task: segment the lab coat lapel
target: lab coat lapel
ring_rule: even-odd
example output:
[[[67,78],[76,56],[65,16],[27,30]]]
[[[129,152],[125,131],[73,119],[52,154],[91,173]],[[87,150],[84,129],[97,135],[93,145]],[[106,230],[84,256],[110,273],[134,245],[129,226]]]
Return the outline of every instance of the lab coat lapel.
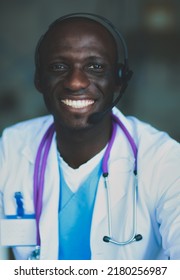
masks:
[[[57,155],[56,141],[54,137],[49,154],[46,171],[45,178],[45,182],[43,200],[43,209],[40,221],[40,232],[42,248],[41,251],[41,259],[57,259],[58,255],[58,219],[59,197],[59,175]]]
[[[53,139],[49,153],[47,163],[45,174],[45,181],[43,197],[43,210],[40,219],[40,223],[41,249],[41,259],[57,259],[58,253],[58,217],[59,195],[59,174],[57,156],[56,140],[54,135]],[[45,126],[39,132],[36,139],[33,142],[31,138],[27,144],[21,152],[24,157],[29,161],[29,163],[33,165],[33,171],[34,169],[35,159],[39,145],[44,134],[52,122],[52,119],[50,118]],[[32,192],[33,190],[33,183],[32,185]],[[28,144],[31,143],[31,145]]]

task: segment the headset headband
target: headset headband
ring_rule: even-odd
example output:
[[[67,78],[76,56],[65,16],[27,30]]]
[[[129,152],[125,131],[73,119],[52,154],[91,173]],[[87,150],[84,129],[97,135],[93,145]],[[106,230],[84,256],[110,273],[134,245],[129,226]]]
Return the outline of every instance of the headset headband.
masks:
[[[115,40],[117,45],[119,46],[119,43],[120,42],[122,49],[123,47],[124,63],[126,65],[128,65],[128,51],[126,43],[124,38],[118,29],[113,25],[111,21],[102,16],[90,13],[72,13],[61,17],[54,21],[49,27],[49,29],[57,23],[69,18],[81,17],[84,18],[91,19],[101,24],[111,33]],[[116,40],[119,40],[119,42],[118,41]]]

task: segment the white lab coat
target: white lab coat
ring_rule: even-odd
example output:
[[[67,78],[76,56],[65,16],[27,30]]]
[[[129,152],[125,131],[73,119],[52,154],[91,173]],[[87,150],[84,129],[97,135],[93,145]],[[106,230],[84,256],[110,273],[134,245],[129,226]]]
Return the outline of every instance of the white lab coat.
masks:
[[[180,259],[180,178],[179,174],[180,158],[180,148],[178,143],[170,138],[167,134],[158,131],[150,126],[131,117],[125,118],[115,107],[114,112],[121,120],[134,138],[138,148],[138,192],[137,215],[137,232],[143,236],[143,240],[124,246],[119,246],[101,241],[103,236],[108,234],[106,193],[102,177],[100,180],[97,193],[92,221],[90,244],[91,244],[92,259],[168,259]],[[34,213],[33,200],[33,175],[35,158],[39,144],[45,132],[53,120],[51,116],[46,116],[19,124],[5,130],[0,143],[0,173],[1,211],[6,215],[16,215],[16,207],[13,194],[18,191],[23,192],[25,211],[28,215]],[[111,153],[109,161],[109,177],[111,202],[112,232],[114,238],[120,241],[127,240],[132,233],[133,220],[132,215],[132,196],[134,157],[130,145],[119,127],[118,132]],[[54,136],[49,155],[46,169],[43,199],[43,209],[40,221],[41,249],[41,260],[57,259],[58,254],[58,207],[60,188],[56,144],[55,136]],[[17,259],[27,259],[33,248],[26,246],[13,248]]]

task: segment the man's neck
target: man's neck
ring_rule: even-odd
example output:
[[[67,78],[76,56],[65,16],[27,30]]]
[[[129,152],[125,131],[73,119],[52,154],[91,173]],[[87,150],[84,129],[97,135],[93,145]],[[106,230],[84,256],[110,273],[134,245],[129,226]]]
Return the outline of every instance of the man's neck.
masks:
[[[66,162],[73,168],[77,168],[81,165],[89,160],[102,150],[105,147],[109,140],[111,135],[111,119],[107,119],[109,120],[100,122],[92,127],[87,129],[77,130],[70,130],[66,128],[58,126],[55,124],[57,136],[57,143],[58,149],[61,155]]]

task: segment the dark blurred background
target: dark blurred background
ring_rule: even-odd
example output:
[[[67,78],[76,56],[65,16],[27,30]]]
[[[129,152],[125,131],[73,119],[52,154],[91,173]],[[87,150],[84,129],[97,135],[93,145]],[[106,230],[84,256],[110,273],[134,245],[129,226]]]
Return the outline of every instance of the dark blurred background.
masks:
[[[0,134],[3,128],[19,121],[46,114],[46,110],[41,96],[35,89],[33,84],[34,62],[34,49],[39,38],[53,20],[65,14],[75,12],[90,12],[105,16],[117,26],[126,39],[129,51],[129,62],[134,74],[125,95],[121,101],[119,106],[125,114],[134,115],[142,120],[150,123],[159,129],[167,131],[172,137],[179,141],[180,137],[180,57],[179,53],[180,47],[180,0],[93,0],[89,1],[79,0],[41,0],[37,1],[11,0],[0,0]]]
[[[125,95],[121,101],[119,106],[125,114],[134,115],[142,120],[150,123],[159,129],[167,131],[172,137],[179,141],[180,137],[180,49],[180,0],[92,0],[88,1],[82,0],[33,0],[29,1],[19,0],[0,0],[0,134],[5,127],[17,122],[47,113],[40,94],[35,89],[33,84],[34,64],[34,50],[37,42],[42,33],[44,33],[51,22],[64,14],[76,12],[92,12],[106,17],[114,23],[119,29],[126,39],[129,51],[129,62],[134,74]],[[0,259],[8,257],[6,251],[0,250]]]

